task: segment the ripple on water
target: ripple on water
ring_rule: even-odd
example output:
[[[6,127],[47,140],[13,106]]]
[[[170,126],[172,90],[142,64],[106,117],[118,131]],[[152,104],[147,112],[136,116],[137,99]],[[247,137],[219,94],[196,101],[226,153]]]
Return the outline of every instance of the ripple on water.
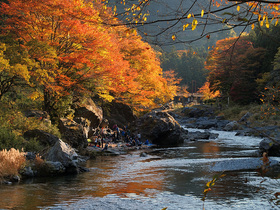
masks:
[[[215,202],[206,199],[205,203],[199,198],[192,195],[188,194],[181,196],[166,192],[162,193],[159,192],[155,197],[145,197],[140,195],[134,194],[129,194],[125,197],[121,197],[117,195],[108,195],[102,198],[88,198],[64,205],[60,205],[59,209],[65,210],[64,209],[70,210],[74,209],[93,210],[91,209],[98,210],[144,210],[159,210],[167,207],[168,210],[184,210],[188,209],[193,210],[202,209],[204,204],[205,209],[221,209],[225,210],[230,209],[240,209],[244,210],[261,209],[268,209],[268,201],[265,199],[258,200],[250,199],[244,198],[246,199],[219,202]],[[58,209],[57,207],[47,207],[46,209]]]

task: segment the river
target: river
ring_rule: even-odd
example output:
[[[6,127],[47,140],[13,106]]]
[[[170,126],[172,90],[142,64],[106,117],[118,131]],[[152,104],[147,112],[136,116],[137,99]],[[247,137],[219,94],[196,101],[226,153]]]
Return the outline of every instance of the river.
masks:
[[[180,147],[155,149],[145,157],[140,157],[141,151],[134,151],[129,154],[115,157],[99,157],[95,160],[88,161],[86,166],[91,170],[89,172],[73,176],[45,178],[37,178],[26,180],[18,184],[0,186],[0,209],[63,209],[132,210],[136,209],[155,210],[160,210],[166,207],[168,210],[187,209],[209,209],[274,209],[275,205],[270,200],[276,192],[280,191],[280,182],[274,178],[279,172],[278,168],[262,176],[255,169],[237,170],[231,170],[231,167],[238,167],[247,161],[259,159],[257,151],[261,138],[245,137],[237,137],[234,132],[210,131],[220,134],[216,140],[201,140],[189,142]],[[226,175],[216,181],[211,191],[209,191],[204,202],[202,202],[204,186],[218,174]],[[227,164],[231,161],[237,162],[234,166]],[[217,165],[218,162],[225,165]],[[278,158],[273,159],[279,162]]]

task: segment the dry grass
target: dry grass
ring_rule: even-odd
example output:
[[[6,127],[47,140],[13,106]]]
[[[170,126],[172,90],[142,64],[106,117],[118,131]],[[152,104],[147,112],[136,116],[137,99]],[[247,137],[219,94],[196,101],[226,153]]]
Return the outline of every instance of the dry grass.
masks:
[[[21,168],[22,169],[23,168],[26,162],[25,153],[20,151],[13,148],[7,151],[6,149],[0,151],[0,182],[4,180],[6,178],[10,178],[15,175],[18,175]]]

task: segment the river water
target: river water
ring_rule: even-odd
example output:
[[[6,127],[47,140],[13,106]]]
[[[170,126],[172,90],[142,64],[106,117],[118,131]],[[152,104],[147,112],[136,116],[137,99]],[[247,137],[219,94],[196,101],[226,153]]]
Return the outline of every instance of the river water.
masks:
[[[156,148],[146,157],[140,157],[141,151],[134,151],[129,154],[115,157],[99,157],[95,160],[88,161],[86,166],[90,169],[90,172],[72,176],[30,179],[18,184],[0,186],[0,209],[79,209],[116,210],[120,209],[127,210],[145,209],[149,210],[174,209],[224,209],[273,209],[278,208],[271,201],[275,192],[280,191],[280,184],[276,177],[279,172],[278,167],[262,176],[255,169],[235,170],[247,164],[253,164],[259,159],[257,151],[261,138],[245,137],[237,137],[234,132],[210,131],[220,134],[216,140],[201,140],[185,143],[182,147],[166,148]],[[205,202],[201,201],[206,183],[212,180],[214,176],[220,174],[226,175],[216,181],[211,191],[207,194]],[[231,160],[236,163],[231,165]],[[278,158],[273,159],[279,162]],[[192,131],[195,129],[187,129]]]

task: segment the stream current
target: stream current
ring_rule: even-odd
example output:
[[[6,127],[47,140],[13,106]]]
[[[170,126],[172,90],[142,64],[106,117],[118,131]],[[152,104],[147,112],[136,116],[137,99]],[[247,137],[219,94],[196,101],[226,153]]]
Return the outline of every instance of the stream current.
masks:
[[[48,178],[37,178],[26,180],[18,184],[0,186],[0,209],[61,209],[132,210],[142,209],[149,210],[160,210],[166,207],[168,210],[187,209],[210,209],[273,209],[278,208],[269,200],[274,197],[274,193],[280,191],[280,181],[274,178],[280,173],[278,167],[262,177],[256,169],[246,168],[246,164],[253,164],[260,159],[258,155],[258,144],[263,139],[252,137],[237,137],[234,132],[210,131],[219,134],[219,138],[212,140],[201,140],[186,142],[183,146],[170,148],[155,148],[145,157],[140,157],[141,150],[134,151],[128,154],[115,157],[99,157],[95,160],[89,160],[86,165],[91,171],[79,175]],[[217,180],[211,191],[207,194],[205,202],[201,201],[206,183],[212,180],[214,176],[222,173],[226,175]],[[279,162],[280,158],[271,158]],[[187,129],[192,132],[198,129]],[[232,160],[235,164],[231,165]]]

